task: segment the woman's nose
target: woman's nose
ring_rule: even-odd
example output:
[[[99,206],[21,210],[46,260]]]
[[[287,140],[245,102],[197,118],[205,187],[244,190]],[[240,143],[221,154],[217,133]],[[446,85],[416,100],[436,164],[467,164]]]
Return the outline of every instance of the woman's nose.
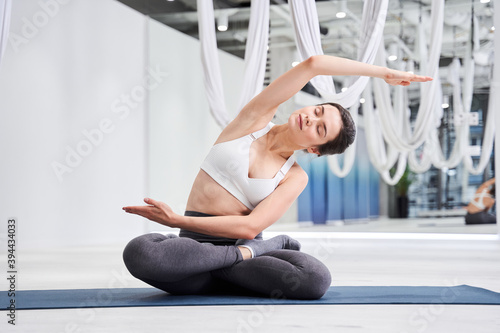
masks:
[[[313,123],[313,122],[317,120],[315,116],[307,116],[306,120],[306,124],[308,125],[312,125]]]

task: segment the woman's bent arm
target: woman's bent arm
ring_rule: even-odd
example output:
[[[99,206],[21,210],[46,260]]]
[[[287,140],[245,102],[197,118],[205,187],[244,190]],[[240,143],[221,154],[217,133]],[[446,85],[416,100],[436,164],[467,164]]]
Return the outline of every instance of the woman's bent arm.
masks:
[[[258,234],[269,226],[276,222],[286,211],[296,199],[306,186],[307,182],[307,174],[301,169],[297,167],[294,172],[295,176],[289,177],[278,186],[275,191],[263,200],[249,215],[243,216],[236,215],[226,216],[215,216],[205,217],[183,216],[174,213],[169,206],[164,203],[150,199],[144,199],[149,206],[131,206],[122,208],[127,212],[140,215],[151,220],[170,227],[184,229],[213,236],[223,237],[237,239],[253,239]],[[288,173],[292,172],[293,167]]]
[[[279,186],[272,193],[256,206],[256,207],[249,215],[243,216],[222,216],[204,217],[180,216],[180,220],[177,221],[177,227],[214,236],[217,236],[240,239],[253,239],[261,232],[274,223],[285,213],[307,185],[307,174],[301,169],[297,168],[294,177],[290,177]]]

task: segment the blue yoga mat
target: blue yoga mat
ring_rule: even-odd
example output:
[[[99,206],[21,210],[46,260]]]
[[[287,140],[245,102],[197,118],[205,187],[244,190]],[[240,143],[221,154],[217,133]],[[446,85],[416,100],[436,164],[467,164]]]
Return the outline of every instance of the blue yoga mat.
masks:
[[[132,307],[155,306],[191,306],[214,305],[279,305],[338,304],[469,304],[500,305],[500,294],[489,290],[465,285],[451,287],[395,286],[360,286],[330,287],[326,294],[319,300],[303,300],[275,299],[259,297],[225,295],[217,296],[196,295],[188,296],[174,296],[153,288],[99,289],[38,290],[16,291],[15,298],[10,298],[5,290],[0,293],[0,310],[7,310],[11,300],[15,300],[16,310],[29,309],[91,308],[102,307]]]

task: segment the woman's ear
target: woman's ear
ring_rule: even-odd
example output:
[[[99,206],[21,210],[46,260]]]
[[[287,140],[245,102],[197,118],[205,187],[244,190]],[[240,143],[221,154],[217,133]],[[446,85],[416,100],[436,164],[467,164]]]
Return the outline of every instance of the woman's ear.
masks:
[[[315,154],[319,156],[320,156],[320,153],[318,148],[314,147],[309,147],[308,149],[307,147],[307,152],[310,153]]]

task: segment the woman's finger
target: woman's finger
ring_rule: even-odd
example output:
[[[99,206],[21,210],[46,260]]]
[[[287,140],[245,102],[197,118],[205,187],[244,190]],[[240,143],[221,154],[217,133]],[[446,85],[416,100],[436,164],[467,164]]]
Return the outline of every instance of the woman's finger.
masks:
[[[431,81],[434,79],[431,77],[427,76],[413,75],[409,80],[409,81],[416,82],[424,82]]]
[[[144,216],[145,213],[143,211],[132,208],[124,208],[124,211],[127,213],[143,216]]]
[[[138,209],[141,209],[143,207],[149,207],[147,206],[127,206],[122,208],[124,209],[122,210],[134,210],[134,211]]]
[[[155,207],[149,206],[130,206],[128,207],[124,207],[122,208],[126,211],[125,212],[138,215],[146,218],[153,221],[157,221],[159,216],[160,216],[162,211]]]
[[[158,202],[157,201],[150,198],[145,198],[144,201],[146,203],[154,206],[158,206]]]
[[[144,213],[152,212],[157,209],[155,208],[157,207],[147,206],[126,206],[128,207],[123,207],[123,210],[129,213],[139,214]]]
[[[155,200],[150,198],[145,198],[144,201],[148,204],[153,206],[161,210],[165,208],[164,207],[166,204],[160,201]]]

